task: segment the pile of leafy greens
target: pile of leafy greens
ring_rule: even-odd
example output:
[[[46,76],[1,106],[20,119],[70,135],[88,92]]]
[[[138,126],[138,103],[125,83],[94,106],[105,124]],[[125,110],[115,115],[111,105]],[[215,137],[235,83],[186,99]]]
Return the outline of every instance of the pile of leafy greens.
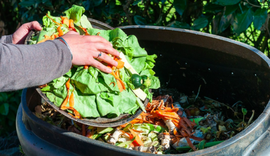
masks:
[[[84,118],[90,118],[103,117],[112,118],[126,113],[130,114],[134,114],[139,107],[136,96],[132,91],[134,87],[130,80],[131,75],[127,69],[123,68],[120,69],[120,79],[124,82],[126,89],[120,92],[117,86],[112,84],[117,84],[115,77],[113,75],[104,73],[98,69],[90,66],[87,70],[82,66],[73,66],[66,74],[48,83],[46,87],[42,88],[42,92],[46,94],[50,101],[54,103],[56,106],[60,107],[67,95],[67,89],[65,85],[70,78],[70,84],[69,95],[73,91],[74,99],[74,107],[80,114]],[[64,12],[66,17],[73,20],[77,32],[82,32],[77,28],[85,28],[90,35],[96,35],[98,34],[113,44],[114,48],[120,52],[124,53],[126,58],[129,62],[140,75],[146,75],[150,81],[150,85],[144,85],[140,88],[147,94],[148,99],[152,100],[152,93],[148,91],[151,89],[156,89],[160,87],[160,83],[158,77],[154,76],[156,74],[152,69],[154,66],[156,55],[148,55],[145,49],[141,48],[136,37],[133,35],[127,36],[122,30],[118,28],[111,30],[101,30],[92,28],[91,24],[85,15],[83,15],[85,9],[80,6],[73,5],[71,8]],[[37,36],[33,36],[32,39],[31,44],[35,44],[44,39],[45,35],[50,36],[58,33],[57,28],[60,26],[55,23],[61,23],[61,18],[52,16],[49,11],[48,14],[43,17],[43,29]],[[61,28],[64,33],[68,32],[69,28],[63,24]]]

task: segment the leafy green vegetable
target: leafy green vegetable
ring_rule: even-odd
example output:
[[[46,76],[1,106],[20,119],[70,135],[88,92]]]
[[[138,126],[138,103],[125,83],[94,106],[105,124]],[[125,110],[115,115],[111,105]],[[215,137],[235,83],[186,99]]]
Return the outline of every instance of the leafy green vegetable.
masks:
[[[131,75],[125,68],[119,69],[119,76],[127,88],[121,92],[117,85],[117,81],[113,75],[104,73],[98,69],[90,66],[88,69],[84,69],[83,66],[74,66],[70,71],[61,77],[58,78],[49,83],[47,87],[43,88],[42,90],[47,96],[56,106],[60,107],[60,106],[68,94],[71,95],[72,91],[74,96],[74,108],[80,113],[82,117],[90,118],[103,117],[113,118],[125,113],[134,114],[138,108],[144,109],[142,102],[140,102],[131,90],[139,86],[129,83]],[[133,35],[128,36],[122,30],[118,28],[111,30],[103,30],[92,28],[91,24],[83,14],[85,10],[82,6],[73,5],[72,7],[64,12],[68,19],[72,19],[77,26],[80,26],[86,29],[90,35],[97,35],[97,34],[112,43],[114,48],[120,52],[124,53],[127,59],[138,73],[144,72],[147,76],[152,85],[146,85],[143,89],[146,93],[148,98],[152,100],[152,95],[149,91],[149,89],[157,89],[160,85],[159,79],[155,76],[152,70],[154,66],[156,55],[148,55],[145,49],[141,48],[137,38]],[[43,17],[43,31],[40,32],[39,41],[44,39],[44,35],[50,36],[56,33],[58,33],[57,28],[59,28],[59,23],[61,23],[61,18],[52,16],[49,11],[48,14]],[[69,93],[67,93],[66,83],[70,78],[70,88]],[[68,26],[61,24],[66,26],[60,27],[65,34],[68,30]],[[68,102],[67,106],[69,106]]]

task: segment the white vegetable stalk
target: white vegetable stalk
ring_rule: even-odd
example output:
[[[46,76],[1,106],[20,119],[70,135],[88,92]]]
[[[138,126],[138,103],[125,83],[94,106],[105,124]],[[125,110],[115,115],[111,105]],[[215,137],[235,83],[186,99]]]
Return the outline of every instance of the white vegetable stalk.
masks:
[[[170,148],[170,140],[171,142],[170,134],[168,133],[160,133],[159,136],[160,141],[161,139],[161,144],[164,150],[166,150]]]
[[[156,152],[154,151],[156,151],[154,146],[147,147],[141,146],[137,146],[133,148],[133,150],[141,152],[154,153]]]
[[[172,121],[173,120],[168,119],[163,121],[165,122],[165,123],[168,128],[170,133],[174,131],[175,128],[176,130],[176,127]]]
[[[118,141],[119,137],[124,133],[121,131],[122,130],[116,129],[114,133],[112,134],[114,135],[111,135],[108,141],[108,143],[113,144],[114,144]]]

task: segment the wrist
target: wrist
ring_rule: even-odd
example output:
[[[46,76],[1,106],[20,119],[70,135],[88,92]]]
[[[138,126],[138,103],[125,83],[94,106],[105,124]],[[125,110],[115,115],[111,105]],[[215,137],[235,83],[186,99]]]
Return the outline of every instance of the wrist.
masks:
[[[57,39],[67,46],[70,52],[71,56],[71,60],[73,60],[73,56],[70,48],[68,44],[65,40],[66,39],[61,38],[63,37],[58,37]]]

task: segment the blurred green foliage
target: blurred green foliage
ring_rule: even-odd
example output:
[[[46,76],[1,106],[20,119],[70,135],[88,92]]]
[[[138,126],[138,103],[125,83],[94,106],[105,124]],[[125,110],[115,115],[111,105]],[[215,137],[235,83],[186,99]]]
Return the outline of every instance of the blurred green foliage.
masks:
[[[0,11],[1,9],[0,19],[3,20],[6,25],[6,29],[11,29],[7,32],[13,32],[15,27],[19,24],[31,21],[36,20],[42,23],[41,19],[49,10],[52,15],[58,16],[62,14],[63,11],[69,8],[74,4],[84,6],[86,10],[85,14],[89,17],[102,21],[114,27],[126,25],[151,25],[172,27],[196,30],[208,33],[215,34],[226,37],[246,43],[262,51],[267,55],[270,54],[268,43],[269,35],[269,18],[268,14],[270,1],[262,0],[61,0],[57,1],[49,0],[5,0],[1,2]]]
[[[10,92],[0,93],[0,136],[7,136],[7,134],[15,130],[15,122],[18,106],[20,102],[21,91],[16,91],[14,92]]]
[[[263,52],[268,56],[270,56],[269,40],[269,8],[270,2],[263,0],[61,0],[57,1],[49,0],[2,0],[0,3],[0,22],[3,21],[5,25],[4,28],[0,28],[0,36],[1,34],[1,29],[10,34],[15,31],[18,26],[23,23],[35,20],[39,21],[41,23],[42,18],[49,10],[53,16],[57,16],[62,15],[62,12],[69,8],[74,4],[84,6],[86,10],[85,14],[89,17],[102,21],[114,27],[126,25],[150,25],[171,27],[195,30],[227,37],[253,46]],[[1,112],[4,113],[0,115],[7,117],[9,114],[5,116],[8,106],[4,103],[8,103],[10,108],[12,104],[6,101],[0,103]],[[1,96],[18,98],[16,93],[1,93]]]

